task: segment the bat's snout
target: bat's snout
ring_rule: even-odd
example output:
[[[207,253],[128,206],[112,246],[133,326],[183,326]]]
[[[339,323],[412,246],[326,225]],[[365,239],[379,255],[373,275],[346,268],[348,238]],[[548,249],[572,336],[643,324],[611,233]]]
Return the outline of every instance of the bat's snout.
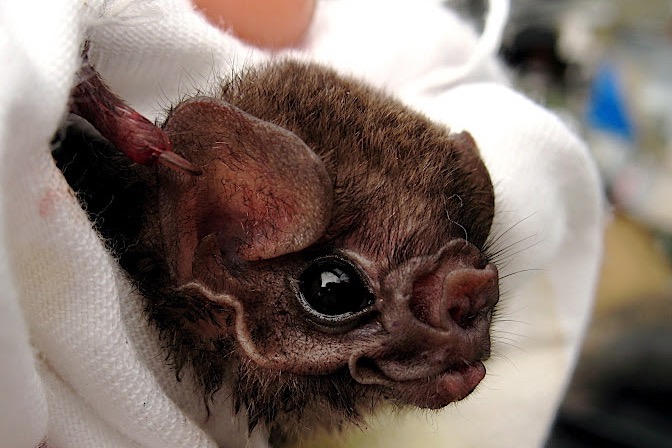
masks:
[[[490,312],[498,300],[499,295],[497,270],[491,263],[481,269],[474,267],[458,268],[443,275],[433,273],[415,282],[409,304],[412,313],[418,320],[434,328],[441,330],[450,330],[454,325],[466,330],[473,326],[477,318]]]
[[[486,261],[478,248],[463,240],[453,240],[434,256],[414,258],[400,266],[385,279],[383,299],[378,302],[381,322],[387,333],[387,339],[376,348],[353,357],[349,363],[350,372],[354,379],[363,384],[379,385],[390,391],[391,398],[426,408],[438,408],[465,397],[478,385],[485,375],[483,363],[490,355],[490,326],[494,308],[499,298],[498,272],[495,266]]]

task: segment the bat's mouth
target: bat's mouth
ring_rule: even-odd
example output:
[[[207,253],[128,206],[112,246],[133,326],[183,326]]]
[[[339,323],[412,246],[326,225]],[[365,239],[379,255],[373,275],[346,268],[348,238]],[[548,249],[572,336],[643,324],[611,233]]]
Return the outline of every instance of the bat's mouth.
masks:
[[[383,387],[385,398],[391,401],[415,406],[428,409],[438,409],[444,407],[450,403],[461,400],[470,394],[478,385],[485,376],[486,370],[483,362],[479,361],[450,368],[435,375],[404,379],[394,379],[375,366],[375,363],[366,362],[362,363],[360,358],[356,368],[350,370],[355,380],[362,384],[378,385]]]
[[[471,365],[466,365],[460,369],[448,371],[432,377],[395,383],[392,387],[404,402],[423,408],[432,409],[438,409],[444,407],[450,403],[461,400],[474,391],[486,374],[485,367],[481,361]]]

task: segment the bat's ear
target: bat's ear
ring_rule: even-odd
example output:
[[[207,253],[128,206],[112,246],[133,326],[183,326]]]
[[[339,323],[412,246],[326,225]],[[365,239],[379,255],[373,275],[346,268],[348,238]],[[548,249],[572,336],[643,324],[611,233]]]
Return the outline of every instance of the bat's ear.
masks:
[[[164,127],[175,151],[182,154],[203,171],[203,175],[187,180],[178,181],[178,201],[174,207],[174,219],[181,221],[180,228],[191,226],[196,239],[200,240],[209,235],[217,235],[221,251],[249,260],[267,259],[300,250],[310,245],[323,235],[331,218],[332,200],[332,182],[321,159],[296,135],[285,129],[252,116],[222,100],[200,97],[185,101],[172,111]]]

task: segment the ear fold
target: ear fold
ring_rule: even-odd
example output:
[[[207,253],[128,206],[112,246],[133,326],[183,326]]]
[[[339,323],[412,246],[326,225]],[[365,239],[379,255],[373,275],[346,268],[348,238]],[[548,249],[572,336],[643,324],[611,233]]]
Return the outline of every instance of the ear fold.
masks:
[[[222,100],[200,97],[184,102],[171,112],[164,128],[175,150],[183,154],[203,171],[203,175],[178,183],[178,201],[174,207],[175,216],[163,217],[179,221],[178,239],[188,227],[195,233],[196,244],[208,235],[216,235],[221,251],[248,260],[266,259],[300,250],[315,242],[325,231],[330,219],[332,204],[332,183],[322,161],[304,142],[291,132],[252,116]]]

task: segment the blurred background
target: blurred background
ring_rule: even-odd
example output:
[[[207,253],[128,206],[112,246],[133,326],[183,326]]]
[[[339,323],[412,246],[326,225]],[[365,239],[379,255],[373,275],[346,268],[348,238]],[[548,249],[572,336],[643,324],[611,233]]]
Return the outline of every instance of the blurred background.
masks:
[[[547,448],[602,447],[672,447],[672,226],[672,0],[512,0],[512,16],[500,54],[512,71],[518,87],[539,102],[554,110],[587,140],[600,168],[612,214],[606,233],[606,251],[593,319],[573,382],[559,414]],[[482,16],[486,1],[452,0],[461,10],[478,20]]]

